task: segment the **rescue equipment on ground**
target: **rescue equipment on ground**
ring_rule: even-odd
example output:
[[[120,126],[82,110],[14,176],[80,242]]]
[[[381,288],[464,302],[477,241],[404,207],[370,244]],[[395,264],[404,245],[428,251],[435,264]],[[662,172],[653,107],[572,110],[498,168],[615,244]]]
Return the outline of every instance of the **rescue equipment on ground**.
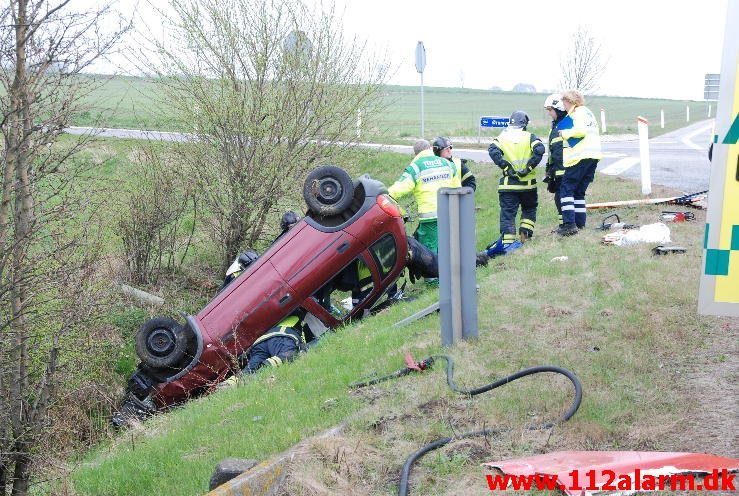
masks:
[[[605,244],[612,244],[618,246],[626,246],[644,242],[645,243],[654,243],[665,244],[671,242],[670,235],[670,229],[662,222],[642,226],[637,229],[620,229],[617,231],[604,235],[601,241]]]
[[[695,215],[691,212],[679,212],[663,211],[659,216],[659,220],[663,222],[679,222],[690,221],[695,220]]]
[[[587,204],[585,209],[615,208],[613,207],[640,205],[663,204],[661,203],[680,205],[684,205],[702,209],[706,208],[701,204],[705,201],[708,190],[682,196],[635,200],[619,201]]]
[[[432,367],[436,360],[443,359],[447,361],[447,369],[446,376],[448,385],[455,391],[469,397],[483,393],[502,386],[520,378],[539,373],[549,372],[565,375],[573,385],[575,390],[575,398],[566,412],[556,421],[524,426],[528,430],[537,430],[548,429],[571,418],[578,409],[582,400],[582,386],[578,378],[570,370],[554,366],[541,366],[524,369],[513,374],[488,384],[469,390],[460,389],[454,382],[453,378],[454,370],[454,362],[452,357],[448,355],[433,355],[416,363],[409,353],[405,356],[406,366],[391,374],[366,381],[355,382],[349,385],[350,388],[359,388],[364,387],[409,374],[414,371],[421,372]],[[501,428],[489,428],[453,436],[437,440],[423,447],[412,454],[406,461],[401,472],[400,480],[399,495],[404,496],[408,495],[408,483],[413,463],[428,452],[439,448],[453,441],[468,438],[512,431],[511,426]]]
[[[621,222],[620,217],[616,214],[612,214],[605,217],[602,222],[601,226],[594,228],[597,230],[626,229],[637,229],[639,226],[623,223]],[[607,223],[606,221],[614,216],[617,222]]]

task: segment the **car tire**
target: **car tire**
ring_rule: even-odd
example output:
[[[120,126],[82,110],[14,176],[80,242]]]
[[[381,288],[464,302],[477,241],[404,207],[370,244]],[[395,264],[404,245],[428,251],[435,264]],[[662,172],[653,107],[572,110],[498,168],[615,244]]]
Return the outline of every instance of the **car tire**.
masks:
[[[185,354],[187,346],[187,339],[180,324],[171,318],[159,317],[147,321],[141,327],[136,336],[136,352],[144,365],[154,369],[164,369],[176,365]]]
[[[354,194],[354,183],[346,171],[336,166],[326,165],[313,170],[307,177],[304,184],[303,195],[307,205],[311,212],[324,217],[340,214],[351,205]]]

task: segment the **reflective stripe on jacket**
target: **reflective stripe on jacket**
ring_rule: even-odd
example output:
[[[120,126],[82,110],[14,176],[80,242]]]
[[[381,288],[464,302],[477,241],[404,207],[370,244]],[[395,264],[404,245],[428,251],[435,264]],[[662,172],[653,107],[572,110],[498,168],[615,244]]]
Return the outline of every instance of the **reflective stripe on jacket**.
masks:
[[[540,139],[532,133],[521,129],[511,128],[503,131],[498,137],[494,138],[489,150],[493,157],[493,147],[497,147],[502,153],[502,160],[510,163],[513,168],[519,170],[527,166],[532,168],[531,172],[521,178],[509,175],[509,171],[504,168],[504,175],[499,182],[499,191],[515,191],[536,189],[536,172],[535,168],[544,152],[544,147]],[[538,160],[531,164],[532,157],[538,155]],[[498,164],[502,168],[506,166]]]
[[[295,328],[298,324],[300,320],[297,316],[288,316],[277,324],[277,325],[258,338],[252,345],[253,346],[259,343],[276,336],[283,336],[288,337],[294,340],[298,346],[301,346],[303,339],[300,331]]]
[[[601,144],[597,122],[592,112],[587,108],[583,106],[576,106],[558,125],[560,135],[563,139],[563,163],[564,167],[569,167],[584,159],[593,159],[600,160],[602,157]]]
[[[437,190],[443,187],[461,187],[460,171],[453,162],[433,154],[432,150],[424,150],[418,154],[396,182],[388,188],[388,192],[393,198],[397,199],[411,192],[415,195],[419,214],[419,218],[428,220],[437,218]]]
[[[549,152],[546,169],[549,176],[560,176],[564,175],[563,156],[563,140],[559,135],[559,131],[557,126],[561,119],[552,123],[552,129],[549,135]]]

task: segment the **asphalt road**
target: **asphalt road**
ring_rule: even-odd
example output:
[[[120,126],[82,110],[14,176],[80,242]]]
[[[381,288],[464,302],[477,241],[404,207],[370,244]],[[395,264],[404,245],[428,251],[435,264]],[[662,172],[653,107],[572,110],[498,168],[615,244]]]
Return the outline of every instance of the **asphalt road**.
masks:
[[[707,154],[713,120],[704,120],[650,140],[651,183],[667,186],[688,193],[708,190],[710,166]],[[610,175],[618,175],[639,180],[640,176],[640,165],[639,142],[636,138],[616,141],[603,141],[602,148],[604,157],[597,168],[599,172]],[[460,158],[472,159],[479,163],[492,163],[486,151],[454,147],[454,155]],[[382,148],[403,153],[412,153],[410,146],[388,146]]]
[[[710,166],[707,154],[713,120],[704,120],[650,140],[651,183],[667,186],[688,193],[708,190]],[[604,158],[599,164],[598,171],[604,174],[615,175],[636,179],[640,178],[639,142],[635,138],[615,141],[604,141],[602,146]],[[104,129],[96,130],[99,136],[106,137],[182,141],[188,139],[188,135],[181,133],[124,129]],[[475,160],[478,164],[492,164],[486,150],[466,149],[462,147],[454,150],[454,156]],[[405,145],[360,144],[359,146],[410,154],[413,147]],[[64,130],[71,134],[85,134],[94,132],[94,128],[71,127]]]

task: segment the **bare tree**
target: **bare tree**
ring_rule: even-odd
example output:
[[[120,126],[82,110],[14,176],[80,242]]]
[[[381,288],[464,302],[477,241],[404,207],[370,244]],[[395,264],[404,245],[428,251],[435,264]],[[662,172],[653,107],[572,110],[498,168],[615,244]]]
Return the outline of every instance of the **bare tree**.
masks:
[[[572,36],[570,45],[560,60],[560,88],[565,89],[576,89],[583,93],[588,93],[597,90],[600,78],[606,69],[606,62],[601,44],[585,26],[579,25]]]
[[[181,172],[193,180],[203,207],[201,216],[211,238],[219,247],[222,269],[226,268],[238,251],[257,242],[263,234],[267,218],[286,196],[297,193],[307,171],[324,161],[338,160],[356,137],[355,124],[360,109],[366,131],[383,102],[380,87],[385,78],[388,65],[369,56],[366,46],[342,35],[338,19],[332,10],[313,12],[297,0],[170,0],[170,10],[161,14],[166,18],[168,40],[154,43],[153,49],[142,52],[148,70],[164,88],[167,107],[181,123],[193,130],[193,140],[178,145],[184,166]]]
[[[79,341],[94,314],[95,282],[92,272],[97,253],[92,219],[90,178],[83,163],[74,159],[89,138],[67,139],[57,143],[57,139],[74,114],[81,111],[81,102],[100,80],[79,73],[113,46],[125,27],[103,36],[98,27],[110,8],[101,6],[91,11],[69,11],[69,1],[12,0],[0,13],[0,125],[3,138],[2,163],[2,191],[0,201],[0,494],[27,495],[37,445],[44,429],[61,380],[70,370],[70,350],[80,354]]]

